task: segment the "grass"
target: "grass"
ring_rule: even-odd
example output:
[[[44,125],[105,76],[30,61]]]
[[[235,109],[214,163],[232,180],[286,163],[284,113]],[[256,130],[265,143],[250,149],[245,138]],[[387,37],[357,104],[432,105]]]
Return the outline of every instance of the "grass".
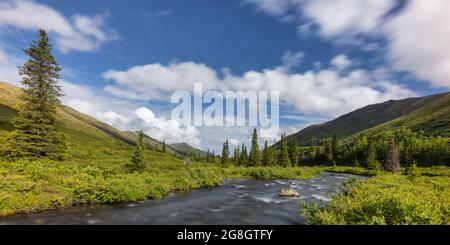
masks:
[[[364,180],[351,180],[343,186],[343,192],[334,196],[331,201],[326,205],[313,205],[302,204],[301,214],[305,219],[308,224],[385,224],[389,225],[412,224],[450,224],[450,176],[448,175],[450,168],[431,168],[421,169],[421,173],[433,173],[435,177],[425,176],[413,177],[401,174],[395,174],[381,173],[374,177]]]
[[[330,166],[324,168],[324,171],[338,173],[343,173],[359,175],[366,176],[375,176],[377,173],[372,170],[361,167],[341,166]]]
[[[232,167],[224,169],[225,174],[228,178],[241,179],[262,179],[260,180],[269,179],[307,179],[312,178],[323,169],[320,167],[292,167],[288,168],[278,167]]]

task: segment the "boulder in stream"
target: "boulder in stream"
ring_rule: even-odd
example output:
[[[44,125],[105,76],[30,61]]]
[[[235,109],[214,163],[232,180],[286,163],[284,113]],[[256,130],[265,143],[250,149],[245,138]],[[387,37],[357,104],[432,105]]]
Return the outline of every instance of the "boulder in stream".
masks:
[[[280,191],[279,196],[284,197],[298,197],[299,195],[299,193],[293,189],[291,188],[284,188]]]

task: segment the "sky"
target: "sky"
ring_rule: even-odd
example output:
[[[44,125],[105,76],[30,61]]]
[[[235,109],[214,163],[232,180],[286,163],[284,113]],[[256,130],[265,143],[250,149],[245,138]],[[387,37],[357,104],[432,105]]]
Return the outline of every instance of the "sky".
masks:
[[[169,102],[171,94],[180,89],[193,91],[193,82],[201,82],[205,90],[276,90],[280,92],[280,132],[293,133],[309,125],[324,122],[369,104],[448,91],[450,84],[450,0],[229,0],[225,1],[197,0],[109,1],[91,0],[66,1],[46,0],[22,1],[0,0],[0,80],[20,85],[16,67],[27,59],[21,51],[28,46],[39,28],[47,30],[54,48],[53,53],[62,68],[60,81],[64,90],[63,103],[106,122],[122,130],[141,130],[153,137],[170,143],[185,142],[202,149],[220,151],[222,142],[228,138],[232,146],[243,142],[248,145],[251,135],[251,127],[193,127],[171,119],[171,111],[177,105]],[[279,136],[279,132],[267,140],[274,142]]]

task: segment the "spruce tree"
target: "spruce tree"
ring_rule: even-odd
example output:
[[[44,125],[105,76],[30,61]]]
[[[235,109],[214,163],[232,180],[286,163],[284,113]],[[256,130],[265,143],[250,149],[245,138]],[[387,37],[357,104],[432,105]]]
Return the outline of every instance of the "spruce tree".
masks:
[[[324,152],[327,164],[332,165],[334,162],[333,149],[333,145],[332,141],[328,139],[324,141]]]
[[[277,158],[275,153],[275,149],[274,151],[273,147],[269,147],[268,150],[269,166],[273,166],[277,165]]]
[[[238,163],[238,157],[239,159],[237,147],[235,147],[233,151],[232,163],[235,165],[239,164]]]
[[[317,151],[316,146],[312,146],[311,145],[309,154],[310,160],[314,163],[316,163],[317,159]]]
[[[264,144],[263,152],[262,163],[263,166],[270,166],[271,161],[270,156],[271,158],[269,151],[270,151],[269,149],[267,139]]]
[[[224,144],[223,142],[223,147],[221,160],[221,164],[223,167],[227,167],[229,162],[229,153],[228,140],[226,140]]]
[[[208,162],[206,163],[210,162],[210,154],[209,149],[207,149],[205,161]]]
[[[375,171],[375,172],[379,171],[381,167],[379,162],[377,158],[377,154],[374,143],[371,140],[368,145],[366,160],[366,164],[367,168]]]
[[[289,167],[292,166],[290,160],[288,150],[288,148],[285,135],[282,135],[281,138],[280,150],[278,160],[278,165],[285,167]]]
[[[261,153],[258,142],[257,133],[257,132],[256,128],[254,128],[252,137],[251,142],[251,147],[248,162],[250,166],[260,166],[262,158]]]
[[[240,157],[241,155],[239,146],[238,145],[235,149],[235,153],[234,160],[235,165],[240,165]]]
[[[298,162],[298,147],[297,142],[295,137],[291,137],[293,138],[289,141],[288,151],[289,157],[292,165],[295,166]]]
[[[239,165],[243,166],[247,166],[247,150],[243,142],[242,144],[241,153],[239,161]]]
[[[55,160],[63,160],[64,158],[66,149],[63,136],[58,131],[59,124],[56,118],[56,110],[60,103],[59,99],[62,95],[61,88],[58,84],[59,72],[61,68],[57,63],[51,52],[52,46],[49,42],[47,34],[44,30],[39,30],[37,37],[32,43],[29,48],[22,50],[29,58],[23,66],[19,67],[19,73],[22,77],[21,82],[24,87],[23,92],[20,97],[23,103],[21,104],[18,118],[14,122],[15,130],[8,140],[9,145],[7,154],[11,159],[24,158],[28,158],[32,159],[46,157]]]
[[[335,131],[333,137],[332,141],[331,152],[333,153],[331,153],[333,157],[333,161],[335,161],[337,159],[338,151],[338,145],[337,134]]]
[[[210,158],[211,162],[211,163],[215,163],[216,162],[216,158],[215,151],[213,151],[211,155],[211,160]]]
[[[162,153],[166,153],[167,151],[166,147],[165,140],[163,140],[162,150],[161,151]]]
[[[142,131],[139,131],[138,133],[136,145],[130,162],[125,166],[127,171],[130,172],[141,172],[143,171],[145,167],[143,157],[143,153],[144,149],[143,142],[144,135]]]
[[[400,171],[400,157],[397,144],[396,143],[394,139],[392,139],[388,147],[388,152],[387,150],[386,158],[385,162],[384,167],[385,170],[391,172],[396,172]]]

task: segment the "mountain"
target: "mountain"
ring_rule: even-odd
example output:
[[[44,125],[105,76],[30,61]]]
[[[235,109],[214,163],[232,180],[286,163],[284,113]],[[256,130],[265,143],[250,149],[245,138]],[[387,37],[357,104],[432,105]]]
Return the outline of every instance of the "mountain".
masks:
[[[432,101],[432,102],[412,112],[400,117],[390,121],[376,126],[366,131],[370,131],[379,132],[384,131],[398,127],[403,126],[410,128],[414,131],[422,130],[430,135],[439,135],[447,137],[450,137],[450,93],[446,93]]]
[[[57,118],[62,124],[60,129],[65,137],[69,155],[74,159],[79,159],[85,161],[94,161],[98,164],[112,162],[120,162],[127,161],[131,154],[131,150],[136,141],[137,136],[135,132],[121,131],[109,125],[90,116],[77,111],[70,107],[62,105],[57,108]],[[12,120],[18,114],[20,99],[21,89],[13,85],[4,82],[0,82],[0,139],[3,133],[13,130]],[[146,135],[144,144],[150,149],[149,156],[153,161],[181,161],[174,156],[181,156],[182,152],[172,147],[167,147],[167,154],[152,150],[162,148],[162,143]]]
[[[297,141],[302,145],[308,145],[313,138],[317,140],[333,137],[335,131],[338,138],[344,138],[354,134],[372,129],[376,131],[386,130],[401,126],[405,126],[415,130],[423,130],[429,134],[433,134],[450,135],[449,129],[450,125],[450,93],[442,93],[428,96],[398,100],[391,100],[381,103],[369,105],[351,112],[325,123],[310,126],[298,132],[287,137],[288,141],[292,137],[296,137]],[[279,145],[276,142],[275,146]]]
[[[203,156],[206,156],[206,152],[197,148],[193,147],[190,145],[186,143],[183,142],[181,143],[170,144],[170,146],[178,150],[187,154],[191,153],[191,152],[195,153],[196,157],[198,155],[205,157]]]

